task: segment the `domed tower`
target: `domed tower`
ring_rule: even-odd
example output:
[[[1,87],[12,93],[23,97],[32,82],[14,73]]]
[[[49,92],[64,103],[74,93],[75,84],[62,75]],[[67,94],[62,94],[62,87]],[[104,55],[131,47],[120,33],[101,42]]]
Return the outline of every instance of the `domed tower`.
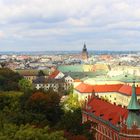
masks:
[[[86,45],[85,43],[82,51],[82,59],[84,60],[88,60],[88,54],[86,46]]]

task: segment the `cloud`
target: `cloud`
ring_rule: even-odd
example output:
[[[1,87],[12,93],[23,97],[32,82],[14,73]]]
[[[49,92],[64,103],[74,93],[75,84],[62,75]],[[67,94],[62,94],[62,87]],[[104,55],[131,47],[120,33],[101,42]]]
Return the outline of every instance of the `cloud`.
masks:
[[[65,50],[72,49],[71,45],[74,45],[73,49],[80,49],[74,46],[81,45],[85,41],[90,44],[89,46],[92,50],[92,44],[95,48],[95,43],[98,49],[115,49],[117,48],[112,46],[122,45],[125,48],[131,49],[135,46],[135,42],[139,43],[138,39],[140,35],[140,10],[139,6],[140,2],[139,0],[132,0],[134,1],[126,0],[125,1],[119,0],[70,0],[21,0],[0,0],[0,7],[1,10],[0,15],[0,39],[3,40],[5,46],[9,46],[14,47],[15,50],[23,50],[23,46],[19,47],[23,40],[27,46],[34,46],[38,51],[41,47],[38,43],[34,43],[38,38],[38,42],[40,42],[44,50],[49,48],[45,48],[45,44],[54,46],[53,49],[59,50],[58,44],[61,44]],[[14,42],[10,44],[11,40]],[[130,39],[131,43],[132,46],[130,46]],[[7,47],[8,50],[11,47]],[[44,43],[42,45],[41,41]],[[37,48],[37,44],[38,44],[38,50]],[[138,47],[135,48],[138,49]]]

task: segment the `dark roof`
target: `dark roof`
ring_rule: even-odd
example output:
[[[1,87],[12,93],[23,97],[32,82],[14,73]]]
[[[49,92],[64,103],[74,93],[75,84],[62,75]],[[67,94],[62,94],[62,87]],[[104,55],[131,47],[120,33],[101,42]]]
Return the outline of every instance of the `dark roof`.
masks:
[[[46,78],[44,76],[40,76],[38,77],[34,80],[33,81],[34,84],[42,84],[46,83]]]
[[[65,79],[64,78],[58,79],[48,78],[47,80],[46,78],[46,83],[55,83],[53,84],[58,83],[65,83]]]

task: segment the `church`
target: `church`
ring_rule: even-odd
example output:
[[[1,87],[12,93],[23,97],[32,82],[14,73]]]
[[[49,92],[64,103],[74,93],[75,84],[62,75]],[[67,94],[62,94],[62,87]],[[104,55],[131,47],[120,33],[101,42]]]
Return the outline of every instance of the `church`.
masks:
[[[87,61],[88,59],[88,52],[86,46],[86,45],[85,43],[82,51],[82,59],[83,61]]]
[[[136,90],[135,86],[135,82],[132,86],[132,92],[131,99],[127,108],[124,108],[115,104],[112,104],[103,100],[102,100],[94,95],[90,96],[87,101],[86,101],[82,111],[82,116],[83,122],[85,122],[89,120],[94,122],[97,123],[96,129],[96,140],[140,140],[140,106],[137,100]]]

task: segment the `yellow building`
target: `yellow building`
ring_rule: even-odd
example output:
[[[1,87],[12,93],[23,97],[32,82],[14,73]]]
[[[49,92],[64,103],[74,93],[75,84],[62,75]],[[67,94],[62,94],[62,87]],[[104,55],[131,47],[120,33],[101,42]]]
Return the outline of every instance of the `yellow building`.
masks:
[[[91,85],[84,83],[80,83],[76,88],[75,86],[75,90],[74,93],[78,95],[78,97],[79,101],[88,99],[88,96],[95,95],[93,96],[98,96],[98,97],[103,99],[113,104],[120,105],[124,107],[128,106],[129,101],[130,101],[132,90],[131,85],[123,84],[116,84],[108,85],[110,84],[106,85],[108,84],[102,85]],[[140,99],[140,87],[136,87],[136,91],[138,98],[139,101]]]

